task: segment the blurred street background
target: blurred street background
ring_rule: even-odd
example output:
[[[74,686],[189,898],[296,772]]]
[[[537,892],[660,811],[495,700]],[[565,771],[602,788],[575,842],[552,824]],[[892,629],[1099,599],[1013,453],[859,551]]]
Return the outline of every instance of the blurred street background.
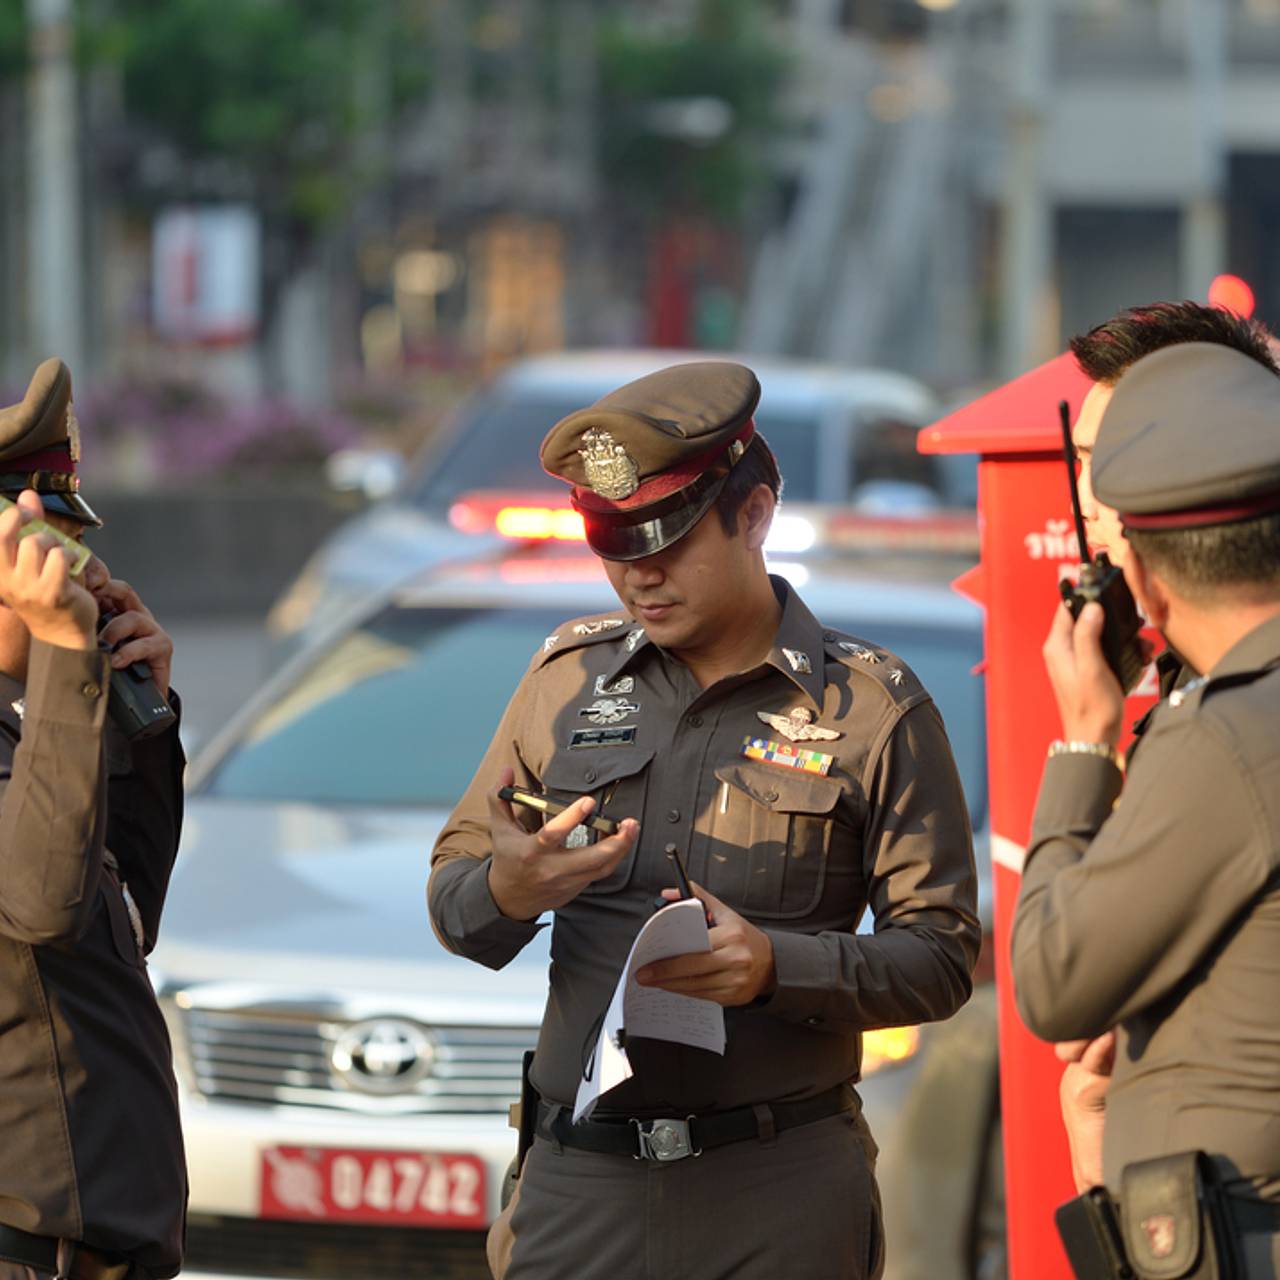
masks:
[[[533,948],[499,976],[461,970],[433,941],[421,908],[426,853],[480,756],[503,699],[548,628],[612,601],[559,487],[536,469],[537,443],[558,418],[641,374],[707,350],[750,362],[761,376],[760,424],[789,480],[769,555],[832,624],[901,650],[946,707],[978,838],[983,928],[993,928],[979,608],[950,590],[976,557],[974,461],[916,453],[918,429],[1061,352],[1068,338],[1132,305],[1190,297],[1280,324],[1280,0],[0,0],[0,406],[19,401],[39,360],[57,354],[73,371],[84,493],[107,522],[89,541],[173,632],[189,755],[235,723],[192,772],[184,842],[151,972],[173,1033],[191,1176],[188,1275],[355,1280],[412,1275],[475,1280],[514,1144],[506,1114],[541,1013],[547,960]],[[945,1026],[869,1031],[860,1086],[879,1139],[892,1280],[1003,1280],[1008,1274],[992,945],[986,947],[975,998]],[[1026,558],[1047,569],[1074,563],[1064,518],[1026,531]],[[330,1161],[321,1212],[286,1193],[318,1152]],[[388,1153],[427,1189],[392,1197]],[[373,1079],[393,1046],[404,1078]]]
[[[39,359],[56,352],[71,365],[85,438],[84,483],[109,520],[100,545],[167,616],[259,615],[325,532],[392,482],[367,464],[344,477],[339,460],[352,448],[410,457],[475,384],[518,356],[566,347],[639,345],[780,354],[905,371],[954,401],[1056,354],[1067,336],[1136,301],[1204,296],[1220,272],[1239,275],[1264,321],[1280,316],[1280,0],[319,0],[2,0],[0,17],[0,379],[12,403]]]

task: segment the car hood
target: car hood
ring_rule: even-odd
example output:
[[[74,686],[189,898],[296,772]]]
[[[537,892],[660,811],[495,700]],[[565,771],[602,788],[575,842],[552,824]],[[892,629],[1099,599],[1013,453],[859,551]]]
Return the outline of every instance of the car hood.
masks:
[[[253,988],[257,998],[331,999],[351,1007],[382,1004],[393,993],[399,1007],[411,1002],[423,1017],[468,1021],[484,1008],[484,1021],[538,1022],[545,997],[549,930],[544,930],[504,969],[497,973],[446,951],[432,932],[424,901],[430,850],[447,814],[429,810],[338,809],[312,805],[222,800],[209,797],[189,799],[179,857],[168,894],[159,943],[150,961],[159,987],[171,989],[214,984],[226,987],[229,1002],[244,1003],[243,987]]]

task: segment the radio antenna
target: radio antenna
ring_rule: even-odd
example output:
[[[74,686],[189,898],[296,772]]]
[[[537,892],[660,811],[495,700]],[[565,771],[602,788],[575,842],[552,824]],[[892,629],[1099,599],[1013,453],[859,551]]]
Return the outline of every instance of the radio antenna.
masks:
[[[1063,447],[1069,479],[1073,514],[1077,538],[1079,555],[1082,563],[1087,561],[1088,557],[1086,536],[1079,498],[1075,455],[1071,437],[1069,405],[1065,399],[1058,402],[1063,442]]]

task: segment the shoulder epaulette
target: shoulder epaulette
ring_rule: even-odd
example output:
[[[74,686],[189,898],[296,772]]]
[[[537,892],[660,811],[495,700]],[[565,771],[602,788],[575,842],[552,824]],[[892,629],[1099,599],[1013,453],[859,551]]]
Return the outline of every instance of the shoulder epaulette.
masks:
[[[823,634],[825,651],[852,671],[858,672],[880,686],[898,704],[910,703],[928,695],[918,678],[909,666],[893,653],[868,641],[846,634],[829,631]]]
[[[630,632],[640,630],[632,620],[615,612],[593,615],[572,620],[563,624],[544,639],[541,650],[535,654],[531,666],[536,669],[557,655],[587,646],[609,641],[624,641]]]

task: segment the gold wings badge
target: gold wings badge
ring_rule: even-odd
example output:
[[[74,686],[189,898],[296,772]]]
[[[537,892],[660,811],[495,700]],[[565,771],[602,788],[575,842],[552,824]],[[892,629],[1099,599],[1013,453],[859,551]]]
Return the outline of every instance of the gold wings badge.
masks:
[[[792,742],[808,741],[825,741],[837,739],[842,736],[840,732],[813,725],[813,712],[802,705],[793,709],[786,715],[777,715],[761,711],[756,713],[759,719]]]

